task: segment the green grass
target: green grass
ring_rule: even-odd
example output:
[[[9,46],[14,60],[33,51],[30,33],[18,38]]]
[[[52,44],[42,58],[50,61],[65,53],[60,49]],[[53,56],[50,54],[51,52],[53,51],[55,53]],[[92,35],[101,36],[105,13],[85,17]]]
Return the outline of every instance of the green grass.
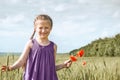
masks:
[[[78,61],[72,63],[71,67],[66,69],[64,69],[57,71],[58,76],[59,80],[120,80],[120,57],[81,57],[83,58],[79,58]],[[13,71],[7,72],[0,72],[0,80],[22,80],[22,70],[21,68]],[[3,65],[9,65],[14,63],[18,58],[18,56],[10,55],[12,56],[0,56],[0,66]],[[56,57],[56,64],[58,64],[63,62],[68,59],[69,59],[69,55],[65,54],[58,54]],[[86,61],[86,65],[82,65],[83,60],[84,61]]]

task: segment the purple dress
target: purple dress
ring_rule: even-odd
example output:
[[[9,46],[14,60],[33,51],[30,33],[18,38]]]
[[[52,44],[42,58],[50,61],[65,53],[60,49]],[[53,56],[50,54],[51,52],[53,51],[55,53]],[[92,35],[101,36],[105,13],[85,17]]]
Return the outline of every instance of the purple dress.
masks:
[[[52,47],[54,47],[54,43],[50,41],[50,44],[46,46],[41,46],[34,38],[33,42],[33,46],[30,51],[27,61],[27,63],[25,71],[23,76],[23,80],[58,80],[56,71],[55,66],[54,52],[54,48]]]

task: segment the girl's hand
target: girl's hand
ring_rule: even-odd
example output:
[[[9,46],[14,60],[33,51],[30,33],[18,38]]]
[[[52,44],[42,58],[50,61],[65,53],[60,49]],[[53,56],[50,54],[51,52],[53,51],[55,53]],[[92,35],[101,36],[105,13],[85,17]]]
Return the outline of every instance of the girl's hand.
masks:
[[[71,60],[66,60],[64,63],[65,66],[63,67],[68,68],[71,66],[72,62]]]
[[[10,70],[9,66],[2,66],[1,69],[2,72],[9,71],[10,71]]]

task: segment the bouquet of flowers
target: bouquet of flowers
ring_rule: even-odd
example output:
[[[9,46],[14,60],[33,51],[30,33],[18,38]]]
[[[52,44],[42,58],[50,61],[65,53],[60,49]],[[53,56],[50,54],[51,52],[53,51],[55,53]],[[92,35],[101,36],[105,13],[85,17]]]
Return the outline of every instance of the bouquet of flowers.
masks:
[[[79,51],[78,52],[75,56],[73,55],[70,56],[70,61],[74,62],[78,60],[77,59],[78,57],[82,57],[84,54],[84,50],[83,49]],[[85,65],[86,63],[86,61],[82,61],[84,62],[81,64]]]

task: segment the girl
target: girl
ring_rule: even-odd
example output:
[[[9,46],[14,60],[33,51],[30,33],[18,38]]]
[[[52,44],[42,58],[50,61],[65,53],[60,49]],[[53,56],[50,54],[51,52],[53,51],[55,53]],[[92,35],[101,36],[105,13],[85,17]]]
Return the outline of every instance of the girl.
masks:
[[[20,57],[13,65],[9,66],[2,66],[2,69],[0,70],[4,71],[8,70],[9,71],[19,68],[24,65],[25,67],[24,73],[23,76],[23,80],[58,80],[57,76],[56,71],[60,69],[70,67],[72,62],[69,60],[67,60],[63,63],[55,66],[56,54],[57,49],[57,45],[53,42],[48,39],[48,37],[51,31],[53,23],[51,18],[47,15],[43,15],[45,14],[41,15],[38,15],[35,20],[34,23],[34,30],[30,40],[28,41],[22,54]],[[35,33],[36,33],[36,37],[37,38],[33,39]]]

